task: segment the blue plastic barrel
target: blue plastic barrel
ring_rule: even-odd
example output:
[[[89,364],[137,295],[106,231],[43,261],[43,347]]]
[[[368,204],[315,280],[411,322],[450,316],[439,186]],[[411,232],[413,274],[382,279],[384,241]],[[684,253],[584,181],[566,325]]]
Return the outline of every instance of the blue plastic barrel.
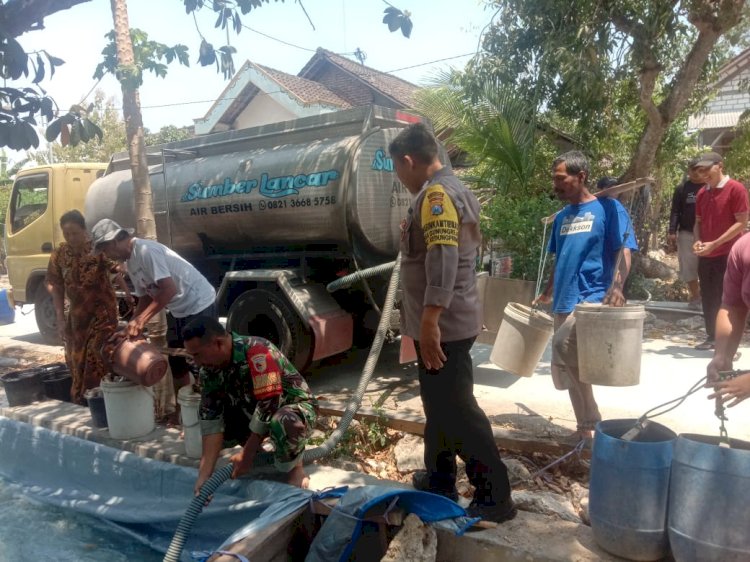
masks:
[[[673,448],[677,435],[665,426],[651,421],[631,442],[619,438],[637,424],[636,419],[605,420],[596,425],[590,471],[589,514],[594,538],[598,545],[608,552],[627,559],[643,561],[659,560],[668,554],[667,519],[668,494]]]
[[[750,560],[750,443],[734,439],[730,441],[731,448],[719,447],[719,438],[699,435],[683,434],[676,441],[671,477],[668,526],[670,543],[676,562],[745,562]]]
[[[5,324],[9,324],[14,322],[15,315],[14,302],[11,294],[8,289],[0,289],[0,325]]]

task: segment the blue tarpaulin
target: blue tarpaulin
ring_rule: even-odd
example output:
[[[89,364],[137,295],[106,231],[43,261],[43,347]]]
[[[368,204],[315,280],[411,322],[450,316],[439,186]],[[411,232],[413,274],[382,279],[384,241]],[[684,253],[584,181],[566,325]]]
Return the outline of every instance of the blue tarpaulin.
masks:
[[[0,417],[0,475],[23,493],[39,501],[96,517],[160,552],[166,552],[179,521],[191,501],[197,473],[194,469],[142,457],[131,453],[28,424]],[[424,521],[460,534],[472,523],[462,508],[448,499],[433,494],[384,486],[364,486],[349,490],[345,487],[319,492],[304,490],[274,481],[243,479],[226,481],[216,492],[212,501],[197,518],[182,555],[182,561],[194,561],[191,552],[213,552],[224,548],[285,518],[310,502],[329,497],[341,498],[313,542],[307,560],[314,562],[330,562],[347,559],[361,531],[363,515],[374,505],[386,503],[416,514]]]

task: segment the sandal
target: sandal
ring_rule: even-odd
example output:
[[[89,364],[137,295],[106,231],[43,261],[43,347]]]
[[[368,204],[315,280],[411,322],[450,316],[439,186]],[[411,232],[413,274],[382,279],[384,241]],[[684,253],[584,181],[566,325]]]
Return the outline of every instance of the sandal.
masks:
[[[713,350],[714,348],[714,342],[709,340],[707,340],[702,343],[697,345],[696,345],[694,349],[699,350]]]

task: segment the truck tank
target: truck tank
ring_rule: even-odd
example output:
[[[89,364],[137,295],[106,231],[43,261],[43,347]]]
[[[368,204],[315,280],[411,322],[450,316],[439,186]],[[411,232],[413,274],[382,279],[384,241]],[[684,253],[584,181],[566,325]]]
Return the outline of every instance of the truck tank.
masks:
[[[354,255],[363,267],[393,259],[398,251],[401,224],[411,199],[397,178],[386,148],[405,123],[395,123],[397,112],[380,108],[359,108],[352,110],[204,137],[150,148],[149,166],[159,240],[193,263],[215,256],[265,254],[312,251]],[[116,155],[107,174],[92,185],[86,198],[85,215],[90,225],[107,216],[128,227],[135,226],[131,175],[126,155]]]

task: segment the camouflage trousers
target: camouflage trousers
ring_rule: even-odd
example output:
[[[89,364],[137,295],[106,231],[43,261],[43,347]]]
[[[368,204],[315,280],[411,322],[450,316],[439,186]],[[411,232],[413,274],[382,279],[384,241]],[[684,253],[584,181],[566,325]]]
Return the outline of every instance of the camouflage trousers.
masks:
[[[275,449],[274,456],[274,465],[280,472],[289,472],[298,464],[305,449],[309,433],[314,426],[317,416],[315,409],[310,403],[301,402],[283,406],[277,410],[271,418],[269,426],[269,435]]]

